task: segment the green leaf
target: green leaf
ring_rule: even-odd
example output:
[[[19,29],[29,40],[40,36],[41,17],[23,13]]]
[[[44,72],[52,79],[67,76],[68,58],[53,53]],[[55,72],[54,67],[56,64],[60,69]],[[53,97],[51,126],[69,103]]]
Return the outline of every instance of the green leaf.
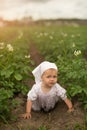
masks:
[[[6,70],[2,69],[4,70],[1,70],[1,76],[4,76],[6,74]]]
[[[9,78],[14,71],[13,69],[6,69],[1,71],[1,76],[5,76],[5,78]]]
[[[23,79],[22,75],[17,73],[16,72],[14,76],[15,78],[15,79],[19,81]]]
[[[10,70],[6,70],[6,74],[5,77],[8,78],[9,78],[14,71],[13,69],[8,69]]]

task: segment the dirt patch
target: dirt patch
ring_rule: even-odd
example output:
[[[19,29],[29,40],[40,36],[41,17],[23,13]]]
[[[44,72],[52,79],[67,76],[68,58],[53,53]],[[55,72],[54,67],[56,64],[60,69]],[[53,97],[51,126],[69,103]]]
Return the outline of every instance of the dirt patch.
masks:
[[[43,60],[44,62],[44,59],[35,45],[36,44],[31,43],[30,46],[30,51],[31,59],[35,62],[35,66],[39,65]]]
[[[32,118],[30,119],[25,119],[19,118],[19,115],[25,112],[26,102],[26,98],[21,96],[20,94],[17,98],[18,101],[20,101],[20,105],[16,108],[15,109],[13,112],[13,121],[12,121],[8,124],[3,124],[5,125],[1,124],[0,126],[0,130],[31,130],[39,130],[37,129],[43,126],[47,128],[48,128],[48,130],[74,130],[75,127],[79,126],[83,126],[84,124],[84,115],[85,113],[81,106],[81,103],[77,100],[73,100],[74,108],[75,106],[75,111],[72,113],[68,113],[67,111],[67,107],[63,101],[60,101],[55,108],[55,109],[47,113],[43,112],[44,111],[36,112],[32,111]],[[37,65],[43,61],[44,61],[44,58],[42,57],[37,49],[34,44],[31,44],[30,48],[30,52],[31,58],[35,61],[35,65]],[[41,130],[45,130],[47,129],[39,129]],[[15,117],[15,122],[14,120]],[[77,129],[79,130],[79,128]]]
[[[14,123],[14,120],[13,122],[11,121],[9,125],[7,124],[3,126],[3,125],[0,126],[0,130],[4,130],[2,129],[9,130],[37,130],[42,126],[46,127],[47,128],[49,129],[47,130],[66,130],[67,127],[67,130],[74,130],[75,127],[79,125],[79,126],[83,126],[84,124],[84,111],[83,111],[79,102],[75,102],[74,107],[75,105],[75,109],[74,113],[69,113],[67,112],[67,108],[64,102],[62,102],[62,101],[57,104],[56,108],[48,113],[42,111],[38,112],[36,112],[32,111],[32,118],[30,119],[26,119],[18,118],[17,119]],[[14,114],[17,118],[19,116],[18,115],[25,112],[25,105],[26,99],[19,99],[23,101],[22,102],[21,106],[20,106],[16,109],[15,109],[13,117],[14,119]],[[43,130],[42,128],[41,130]]]

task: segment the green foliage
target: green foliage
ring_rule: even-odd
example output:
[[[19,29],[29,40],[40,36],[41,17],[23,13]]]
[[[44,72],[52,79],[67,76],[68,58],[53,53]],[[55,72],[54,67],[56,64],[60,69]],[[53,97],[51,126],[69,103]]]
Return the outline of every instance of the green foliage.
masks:
[[[87,77],[87,73],[86,69],[87,63],[84,59],[80,58],[76,58],[75,60],[73,57],[73,60],[68,60],[68,62],[66,58],[66,60],[62,60],[61,63],[59,59],[57,62],[57,64],[59,68],[59,74],[60,72],[59,76],[59,80],[62,82],[60,83],[67,86],[68,95],[73,96],[77,95],[77,94],[79,95],[79,99],[82,100],[85,105],[87,104],[87,86],[86,88],[87,84],[87,79],[86,81]]]
[[[24,34],[23,30],[19,31],[21,32],[19,33],[18,29],[15,30],[11,28],[9,28],[8,30],[8,34],[4,29],[2,31],[0,34],[1,38],[3,33],[3,39],[5,39],[5,41],[2,41],[2,37],[0,40],[1,40],[0,45],[0,116],[1,114],[0,118],[5,122],[6,122],[6,119],[10,118],[9,113],[12,108],[14,105],[14,104],[10,102],[12,102],[15,95],[15,94],[22,93],[24,96],[28,91],[29,87],[30,86],[26,85],[26,81],[32,78],[29,74],[32,70],[31,66],[32,64],[32,60],[30,58],[29,49],[28,44],[29,40],[28,41],[24,39],[28,39],[25,35],[26,33]],[[13,34],[12,40],[9,36],[12,35]],[[14,34],[15,31],[15,36]],[[7,35],[5,34],[7,33]],[[6,36],[8,35],[8,37]]]
[[[10,118],[9,114],[10,116],[9,112],[10,114],[10,107],[9,109],[10,102],[9,104],[9,99],[13,97],[13,92],[10,90],[9,89],[7,90],[3,88],[1,88],[0,91],[0,119],[2,119],[6,124],[7,122],[7,120],[5,120]]]
[[[23,50],[21,54],[19,48],[17,52],[17,50],[15,47],[14,50],[10,51],[5,49],[7,48],[5,46],[3,49],[3,52],[0,52],[2,56],[1,58],[0,67],[0,86],[2,86],[6,89],[12,89],[13,92],[20,92],[23,88],[23,80],[26,80],[26,78],[29,78],[29,72],[31,71],[31,67],[28,65],[31,64],[30,56],[25,55],[25,53],[23,53]],[[25,88],[27,87],[25,86],[24,86]]]

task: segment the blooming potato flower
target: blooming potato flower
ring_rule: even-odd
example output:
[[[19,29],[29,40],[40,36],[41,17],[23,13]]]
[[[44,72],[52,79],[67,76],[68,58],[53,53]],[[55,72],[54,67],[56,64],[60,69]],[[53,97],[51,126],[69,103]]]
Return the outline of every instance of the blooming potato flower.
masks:
[[[13,48],[11,44],[7,44],[7,49],[11,52],[13,52]]]
[[[4,49],[4,42],[1,42],[0,45],[0,49]]]
[[[74,53],[75,56],[77,56],[81,54],[81,50],[75,50]]]
[[[30,55],[25,55],[25,58],[30,58]]]

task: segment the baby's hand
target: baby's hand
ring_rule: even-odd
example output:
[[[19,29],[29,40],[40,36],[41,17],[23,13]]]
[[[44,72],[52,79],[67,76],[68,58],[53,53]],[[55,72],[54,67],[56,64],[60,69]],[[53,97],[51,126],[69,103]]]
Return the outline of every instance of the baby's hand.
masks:
[[[19,116],[25,119],[27,119],[31,118],[31,113],[24,113],[26,114],[22,114]]]
[[[70,108],[68,109],[68,113],[72,113],[74,110],[73,106],[72,108]]]

